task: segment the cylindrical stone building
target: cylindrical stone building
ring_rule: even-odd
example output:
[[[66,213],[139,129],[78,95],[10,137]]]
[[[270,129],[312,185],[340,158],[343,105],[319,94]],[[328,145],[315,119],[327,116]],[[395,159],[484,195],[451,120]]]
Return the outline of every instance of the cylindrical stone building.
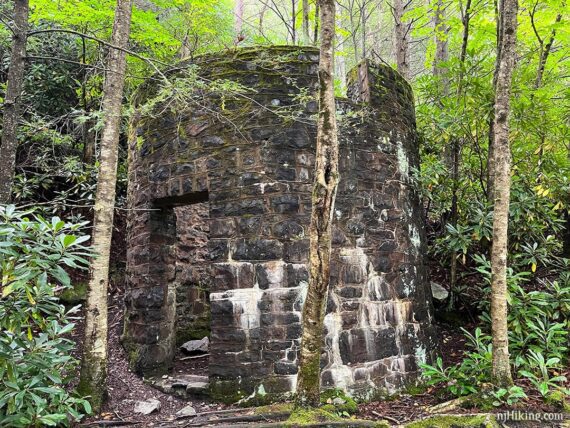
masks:
[[[144,374],[163,372],[171,368],[175,347],[187,339],[210,335],[209,379],[211,395],[232,400],[259,390],[278,395],[295,389],[301,325],[300,318],[308,281],[309,222],[316,136],[317,48],[283,47],[245,48],[204,56],[169,73],[172,95],[156,89],[157,80],[149,81],[138,97],[139,113],[133,121],[129,149],[128,283],[124,341],[133,368]],[[430,361],[435,346],[432,322],[431,296],[425,276],[422,215],[411,175],[419,163],[412,92],[409,85],[391,68],[364,61],[348,74],[348,99],[337,99],[340,149],[340,180],[335,209],[331,277],[322,360],[322,387],[340,387],[355,395],[370,396],[379,391],[394,391],[417,379],[419,362]]]

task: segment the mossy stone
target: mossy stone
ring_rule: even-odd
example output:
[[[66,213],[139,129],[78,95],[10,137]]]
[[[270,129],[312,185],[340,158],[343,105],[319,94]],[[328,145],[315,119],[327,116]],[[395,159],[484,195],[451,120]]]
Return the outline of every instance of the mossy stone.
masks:
[[[358,406],[355,400],[351,397],[347,396],[343,390],[336,388],[334,389],[328,389],[321,393],[321,403],[324,405],[332,405],[334,411],[341,413],[345,412],[349,414],[353,414],[357,412]]]
[[[88,284],[79,282],[75,284],[71,287],[65,289],[60,295],[60,301],[67,305],[76,305],[82,303],[86,300],[87,296]]]

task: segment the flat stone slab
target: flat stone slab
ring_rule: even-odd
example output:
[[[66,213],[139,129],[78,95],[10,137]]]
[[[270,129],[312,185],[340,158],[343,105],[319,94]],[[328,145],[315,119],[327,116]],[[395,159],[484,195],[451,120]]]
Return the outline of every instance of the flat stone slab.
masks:
[[[207,376],[179,374],[175,376],[169,376],[161,378],[149,378],[147,382],[164,393],[175,395],[182,398],[186,398],[197,395],[208,395],[209,380]]]
[[[191,354],[195,354],[208,353],[209,345],[209,337],[205,337],[199,340],[191,340],[183,344],[180,348],[186,353]]]
[[[197,413],[194,407],[188,405],[176,412],[175,417],[181,417],[179,418],[196,416]]]
[[[159,411],[161,407],[160,401],[155,399],[149,399],[145,401],[137,401],[134,406],[134,413],[138,413],[144,415],[148,415],[156,411]]]

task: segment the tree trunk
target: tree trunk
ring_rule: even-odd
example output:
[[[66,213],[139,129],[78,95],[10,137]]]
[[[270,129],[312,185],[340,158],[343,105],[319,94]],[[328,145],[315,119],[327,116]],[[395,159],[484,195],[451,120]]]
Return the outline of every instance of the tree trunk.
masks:
[[[316,45],[318,41],[319,33],[320,8],[319,1],[320,0],[316,0],[315,3],[315,19],[313,37],[313,45]]]
[[[487,183],[487,201],[490,203],[494,203],[494,191],[495,183],[494,172],[492,167],[494,156],[495,147],[494,140],[495,136],[494,127],[495,114],[494,105],[490,112],[489,123],[488,150]],[[502,13],[499,13],[499,7],[498,0],[494,0],[495,17],[496,25],[496,40],[497,52],[493,77],[493,89],[496,93],[497,79],[502,47],[502,33],[503,29],[502,18]]]
[[[93,130],[96,124],[94,119],[88,119],[83,123],[82,136],[83,143],[82,158],[83,167],[86,168],[92,166],[95,160],[96,140],[96,132]],[[83,65],[83,72],[81,90],[81,97],[84,113],[85,115],[89,116],[90,112],[90,104],[87,98],[87,84],[88,76],[87,78],[86,46],[85,37],[82,37],[82,50],[81,61]]]
[[[449,151],[446,154],[446,160],[451,171],[452,185],[452,197],[450,213],[450,222],[453,227],[457,227],[459,217],[458,202],[459,181],[460,177],[459,172],[459,168],[461,160],[461,153],[462,141],[454,137],[449,147]],[[467,0],[462,19],[463,31],[460,58],[460,71],[458,79],[457,92],[457,99],[461,98],[463,89],[463,81],[466,56],[469,38],[469,33],[471,14],[471,0]],[[455,307],[455,303],[457,293],[456,291],[458,263],[457,259],[458,255],[454,250],[451,255],[450,264],[450,294],[447,309],[452,311]]]
[[[360,58],[365,59],[367,55],[366,43],[367,37],[367,19],[366,2],[364,1],[360,9],[361,27],[362,27],[361,50],[362,54]]]
[[[542,81],[545,68],[551,49],[555,39],[556,34],[556,30],[554,28],[551,33],[550,37],[546,45],[542,49],[542,41],[539,37],[539,41],[541,45],[540,55],[539,62],[534,86],[536,90],[542,85]],[[558,14],[556,18],[555,23],[559,23],[561,21],[562,15]]]
[[[433,66],[433,74],[436,76],[442,76],[445,70],[441,67],[441,63],[447,61],[449,56],[447,36],[448,37],[449,28],[445,22],[445,9],[443,5],[443,0],[437,0],[436,8],[434,14],[434,27],[436,48]],[[449,83],[446,77],[442,82],[443,90],[443,94],[447,96],[449,89]]]
[[[303,43],[309,45],[311,42],[309,24],[310,24],[309,19],[309,0],[302,0],[302,16],[303,38]]]
[[[6,204],[10,202],[11,198],[15,169],[16,154],[18,145],[17,138],[17,128],[20,117],[20,99],[22,92],[24,78],[29,9],[29,0],[14,0],[14,18],[13,41],[10,64],[8,72],[6,93],[3,108],[2,136],[0,143],[0,204]]]
[[[108,73],[104,84],[102,106],[104,117],[104,123],[101,140],[100,165],[94,210],[94,225],[92,239],[92,246],[97,256],[91,263],[88,295],[86,305],[85,337],[79,388],[80,393],[91,396],[91,404],[96,411],[100,409],[105,393],[107,354],[107,295],[110,251],[116,188],[118,148],[120,132],[122,99],[125,80],[126,56],[124,50],[110,49],[107,64]],[[127,47],[130,30],[132,0],[117,0],[112,38],[112,44],[122,49]]]
[[[508,224],[511,180],[510,176],[511,158],[509,143],[509,123],[511,82],[515,61],[515,53],[518,0],[503,0],[500,11],[502,24],[501,55],[498,65],[494,110],[494,154],[492,162],[495,182],[494,198],[493,237],[491,260],[492,275],[491,282],[491,309],[493,344],[493,367],[492,371],[494,382],[497,386],[507,386],[512,384],[508,346],[507,309],[507,262]]]
[[[310,274],[308,289],[303,309],[301,347],[299,369],[297,384],[297,405],[305,405],[318,406],[320,399],[320,361],[323,342],[324,320],[329,283],[331,244],[331,227],[338,180],[338,148],[333,68],[335,24],[335,0],[320,0],[321,34],[319,69],[319,111],[317,127],[317,140],[314,183],[313,187],[311,219],[309,232],[310,240],[309,264]]]
[[[244,3],[243,0],[238,0],[235,2],[234,15],[234,31],[236,35],[236,36],[240,36],[242,32],[243,22]]]
[[[263,4],[260,12],[258,30],[261,36],[262,35],[263,36],[264,35],[264,31],[263,27],[265,14],[267,10],[267,6],[268,7],[266,2],[263,2]]]
[[[394,0],[394,4],[392,9],[395,26],[394,31],[395,42],[394,46],[397,69],[400,74],[406,79],[410,79],[408,44],[409,46],[408,34],[408,30],[402,20],[402,18],[405,12],[405,7],[404,0]]]
[[[291,0],[291,29],[292,45],[296,44],[297,40],[296,29],[296,16],[297,12],[296,9],[296,0]]]

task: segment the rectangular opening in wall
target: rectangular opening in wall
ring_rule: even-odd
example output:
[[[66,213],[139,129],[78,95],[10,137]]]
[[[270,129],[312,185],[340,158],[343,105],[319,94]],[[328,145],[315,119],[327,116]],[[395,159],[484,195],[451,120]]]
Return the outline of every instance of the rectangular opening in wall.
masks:
[[[210,336],[210,306],[209,302],[210,282],[209,264],[207,258],[207,246],[209,238],[209,209],[208,192],[199,192],[175,197],[166,198],[155,201],[155,207],[168,207],[173,210],[176,226],[174,287],[176,296],[175,321],[175,370],[184,374],[207,375],[208,371],[208,356],[199,357],[208,352],[207,347],[186,353],[180,347],[190,341],[199,341]],[[193,342],[189,349],[197,343]],[[189,356],[193,358],[181,359]]]

